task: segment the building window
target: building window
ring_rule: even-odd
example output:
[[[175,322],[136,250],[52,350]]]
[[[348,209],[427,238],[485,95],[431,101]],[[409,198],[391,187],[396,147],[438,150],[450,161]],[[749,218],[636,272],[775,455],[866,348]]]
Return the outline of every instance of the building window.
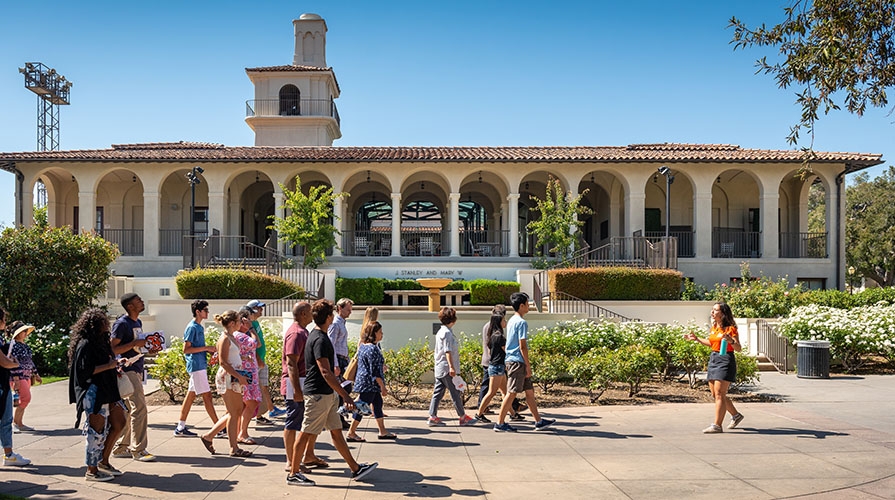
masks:
[[[294,85],[289,84],[282,87],[279,92],[279,114],[282,116],[296,116],[300,115],[300,90]]]
[[[797,284],[801,286],[805,290],[826,290],[826,278],[797,278]]]

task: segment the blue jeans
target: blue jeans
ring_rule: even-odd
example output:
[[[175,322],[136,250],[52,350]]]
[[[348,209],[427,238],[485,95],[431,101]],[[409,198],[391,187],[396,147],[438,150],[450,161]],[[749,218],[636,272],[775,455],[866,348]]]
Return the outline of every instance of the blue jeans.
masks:
[[[13,444],[12,435],[13,411],[12,398],[12,391],[6,390],[4,401],[0,402],[4,405],[5,409],[2,419],[0,422],[0,444],[4,448],[12,448]]]
[[[429,413],[430,417],[436,417],[439,404],[445,393],[445,388],[449,391],[457,413],[458,417],[465,417],[465,411],[463,407],[463,401],[461,392],[457,390],[452,381],[452,377],[448,374],[447,376],[435,379],[433,396],[430,404]]]

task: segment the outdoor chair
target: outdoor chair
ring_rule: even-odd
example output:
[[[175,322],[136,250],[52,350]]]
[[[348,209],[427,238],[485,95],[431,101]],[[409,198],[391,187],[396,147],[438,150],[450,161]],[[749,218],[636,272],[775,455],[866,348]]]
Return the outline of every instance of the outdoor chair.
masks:
[[[720,248],[719,252],[718,257],[725,258],[732,258],[734,253],[735,244],[732,242],[720,242]]]
[[[357,236],[355,239],[355,256],[367,256],[369,252],[369,242],[366,236]]]
[[[419,249],[420,255],[435,256],[435,251],[436,245],[432,237],[421,237],[419,243]]]

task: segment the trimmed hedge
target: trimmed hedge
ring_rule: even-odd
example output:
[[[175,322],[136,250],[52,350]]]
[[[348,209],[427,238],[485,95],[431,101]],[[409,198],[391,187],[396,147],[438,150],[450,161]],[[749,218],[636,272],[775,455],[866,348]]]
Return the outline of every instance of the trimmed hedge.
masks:
[[[286,280],[278,276],[267,275],[255,271],[238,269],[206,269],[199,268],[192,270],[180,271],[175,278],[178,292],[184,299],[240,299],[256,297],[269,298],[281,298],[295,293],[304,291],[301,286]]]
[[[620,267],[600,267],[602,268],[559,269],[549,271],[549,286],[551,291],[563,292],[585,300],[679,300],[682,280],[682,275],[679,271],[659,269],[643,269]]]
[[[358,304],[371,305],[390,305],[391,298],[384,293],[387,290],[421,290],[425,289],[413,279],[392,279],[372,278],[336,278],[336,294],[338,298],[346,297]],[[470,290],[470,305],[480,305],[509,304],[509,298],[512,293],[519,291],[520,287],[518,282],[477,279],[469,281],[457,280],[446,286],[444,290]],[[409,305],[424,305],[428,304],[428,298],[424,296],[409,297]]]

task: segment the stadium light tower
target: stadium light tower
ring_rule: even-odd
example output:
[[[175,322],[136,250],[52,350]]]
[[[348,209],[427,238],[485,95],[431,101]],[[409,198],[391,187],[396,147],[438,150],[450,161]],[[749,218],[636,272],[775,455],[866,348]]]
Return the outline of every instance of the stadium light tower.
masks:
[[[23,68],[19,68],[25,79],[25,88],[38,95],[38,108],[37,112],[38,128],[38,151],[53,151],[59,149],[59,105],[70,105],[70,91],[72,83],[54,69],[50,68],[39,62],[27,62]]]

